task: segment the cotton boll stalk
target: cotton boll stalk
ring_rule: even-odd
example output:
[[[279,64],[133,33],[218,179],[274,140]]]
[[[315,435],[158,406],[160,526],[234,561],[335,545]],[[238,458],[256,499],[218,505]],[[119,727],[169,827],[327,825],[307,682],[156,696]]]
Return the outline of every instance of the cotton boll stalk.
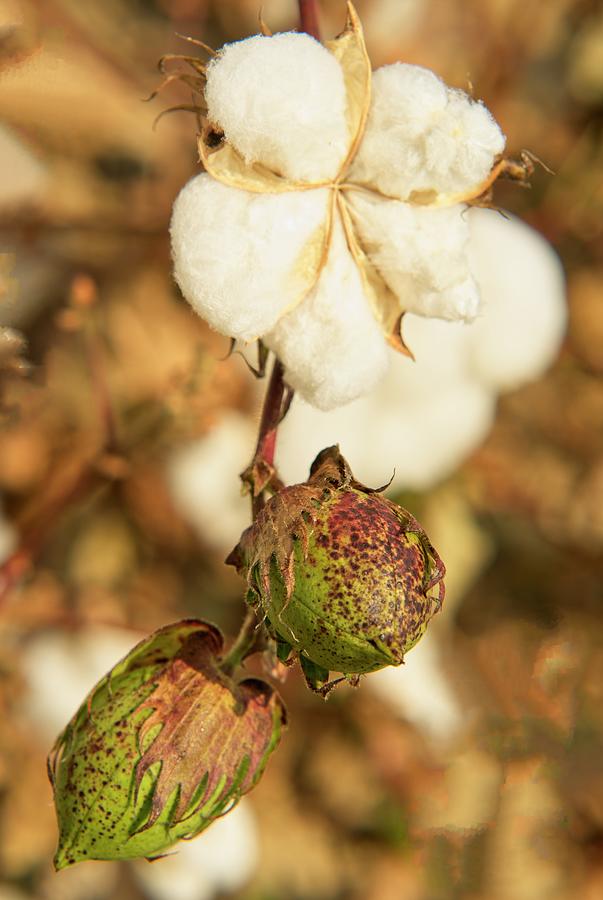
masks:
[[[286,381],[308,402],[323,410],[330,410],[350,402],[373,388],[385,373],[389,358],[387,347],[364,291],[359,272],[349,252],[340,222],[335,219],[332,241],[326,266],[316,288],[306,300],[280,321],[274,330],[265,336],[264,341],[284,363]]]
[[[303,262],[304,247],[326,220],[327,190],[273,194],[253,194],[225,185],[202,173],[187,183],[176,200],[171,221],[171,235],[175,277],[183,294],[196,311],[218,332],[246,341],[253,340],[271,328],[286,309],[301,300],[311,286],[313,273]]]
[[[346,103],[343,72],[335,57],[318,42],[306,34],[284,33],[269,38],[259,35],[224,47],[208,68],[205,94],[210,122],[224,131],[226,139],[249,163],[258,162],[292,179],[318,181],[333,179],[346,155],[349,139],[345,113]]]
[[[212,827],[197,840],[180,844],[176,852],[151,867],[146,861],[135,862],[133,869],[135,877],[150,900],[210,900],[218,894],[234,892],[242,888],[253,874],[257,866],[259,853],[256,823],[249,804],[244,798],[231,813],[213,823]]]
[[[466,209],[463,205],[436,209],[392,201],[385,203],[380,200],[351,192],[348,200],[355,224],[365,249],[372,262],[398,297],[401,311],[408,311],[425,316],[453,320],[471,321],[477,314],[480,302],[478,290],[470,270],[468,253],[469,227],[465,217]]]
[[[567,324],[564,274],[559,258],[549,243],[533,229],[515,217],[503,216],[496,211],[476,208],[468,212],[471,234],[472,266],[481,288],[484,301],[484,313],[471,329],[470,364],[476,376],[484,383],[497,390],[511,390],[540,376],[550,365],[558,352]]]
[[[243,496],[239,476],[250,460],[255,442],[255,431],[251,421],[239,413],[231,412],[225,414],[207,435],[176,451],[168,461],[168,481],[175,506],[197,531],[203,540],[220,552],[225,552],[231,548],[244,528],[249,524],[250,507],[248,498]]]
[[[482,441],[491,427],[495,408],[495,395],[467,373],[467,335],[472,327],[429,320],[409,314],[404,321],[404,335],[416,355],[416,362],[395,357],[386,376],[371,395],[326,415],[299,402],[280,427],[278,457],[281,474],[288,480],[295,481],[303,477],[313,456],[322,446],[338,442],[358,478],[367,483],[382,483],[393,476],[393,488],[426,489],[451,474]],[[379,448],[375,448],[375,434],[379,434]]]

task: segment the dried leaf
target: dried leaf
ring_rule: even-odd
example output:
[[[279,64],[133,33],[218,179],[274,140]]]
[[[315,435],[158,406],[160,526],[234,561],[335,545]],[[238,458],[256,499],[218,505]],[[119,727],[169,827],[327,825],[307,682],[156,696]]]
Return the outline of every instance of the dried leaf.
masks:
[[[400,331],[402,316],[400,312],[400,304],[397,297],[387,284],[385,280],[366,252],[361,243],[357,231],[354,227],[352,216],[343,193],[338,193],[338,206],[350,252],[354,259],[358,268],[366,295],[370,302],[373,313],[390,345],[399,352],[414,359],[414,356],[403,340]]]
[[[350,140],[350,147],[340,172],[340,177],[344,174],[356,155],[364,134],[371,100],[371,83],[372,73],[370,60],[366,48],[361,24],[353,4],[349,1],[347,5],[348,13],[346,26],[342,34],[333,40],[325,42],[325,46],[331,51],[342,67],[346,90],[346,115]]]

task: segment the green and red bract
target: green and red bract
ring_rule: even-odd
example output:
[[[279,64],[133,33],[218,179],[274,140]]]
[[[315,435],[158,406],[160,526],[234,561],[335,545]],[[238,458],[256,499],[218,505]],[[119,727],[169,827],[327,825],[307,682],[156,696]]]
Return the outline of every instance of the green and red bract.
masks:
[[[266,683],[252,678],[237,682],[222,672],[219,665],[224,640],[216,628],[202,621],[187,620],[164,627],[139,644],[97,684],[57,741],[49,759],[49,772],[54,791],[60,833],[55,862],[57,870],[86,859],[122,859],[161,856],[180,839],[195,837],[232,806],[255,785],[278,742],[286,716],[278,695]]]
[[[279,643],[279,655],[284,660],[292,650],[298,654],[309,685],[324,692],[330,670],[353,677],[403,662],[404,656],[422,636],[431,617],[440,610],[444,594],[444,566],[420,524],[410,513],[355,480],[336,446],[319,454],[306,483],[283,489],[269,501],[228,559],[247,575],[251,601],[260,607]]]

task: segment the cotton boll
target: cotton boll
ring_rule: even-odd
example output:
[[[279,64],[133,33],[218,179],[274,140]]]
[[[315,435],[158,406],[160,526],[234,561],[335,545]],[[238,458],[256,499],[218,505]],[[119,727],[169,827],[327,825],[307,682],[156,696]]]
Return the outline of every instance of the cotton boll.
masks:
[[[472,320],[478,312],[480,300],[478,291],[470,270],[468,251],[469,231],[465,206],[458,205],[448,208],[434,209],[391,201],[386,202],[350,191],[347,195],[350,210],[365,250],[390,287],[399,298],[401,310],[413,312],[424,316],[466,321]]]
[[[151,866],[145,861],[136,862],[131,869],[147,896],[153,900],[210,900],[219,894],[239,891],[252,875],[257,865],[259,852],[256,824],[249,803],[243,798],[232,812],[214,822],[209,829],[192,842],[181,842],[172,854]]]
[[[340,222],[336,219],[328,260],[316,289],[294,310],[282,319],[274,330],[264,337],[264,342],[284,362],[286,380],[305,400],[322,410],[332,410],[370,391],[385,373],[388,363],[388,354],[385,341],[364,292],[359,272],[349,252]]]
[[[424,153],[422,139],[447,105],[447,90],[443,82],[430,70],[417,66],[401,63],[380,67],[373,73],[371,106],[364,137],[350,172],[350,180],[375,187],[385,193],[403,200],[414,190],[421,188],[424,166]]]
[[[515,217],[507,218],[492,210],[472,209],[469,213],[473,267],[484,299],[484,313],[471,328],[470,364],[477,377],[485,384],[497,390],[510,390],[541,375],[553,361],[558,351],[566,329],[567,317],[564,274],[559,258],[548,242],[533,229]]]
[[[346,156],[349,138],[346,121],[346,99],[343,72],[335,57],[317,41],[305,34],[287,33],[266,37],[260,35],[224,47],[208,68],[205,94],[209,119],[224,131],[226,139],[240,152],[247,162],[258,162],[290,178],[315,182],[333,178]]]
[[[505,137],[494,119],[483,103],[474,101],[462,91],[449,89],[447,105],[425,137],[425,167],[427,172],[425,186],[440,193],[457,193],[470,192],[484,181],[490,172],[497,156],[501,154],[505,145]]]
[[[176,507],[198,532],[204,541],[221,552],[225,552],[233,547],[244,528],[249,524],[250,508],[248,497],[243,496],[239,475],[250,461],[253,452],[256,435],[252,422],[239,413],[231,412],[224,415],[209,434],[176,451],[168,461],[168,481]]]
[[[305,477],[315,453],[329,444],[339,443],[357,478],[369,485],[383,484],[394,474],[392,486],[396,489],[427,489],[451,474],[482,441],[491,427],[495,409],[495,398],[492,392],[474,380],[467,372],[467,339],[471,326],[426,319],[409,314],[405,317],[403,329],[405,338],[416,355],[416,362],[396,356],[392,361],[388,373],[371,395],[326,415],[300,403],[295,404],[279,430],[279,469],[286,480],[295,481]]]
[[[192,179],[181,191],[174,205],[171,227],[174,274],[183,294],[197,312],[218,332],[243,340],[252,340],[271,328],[286,308],[296,302],[311,287],[313,274],[309,267],[295,264],[302,258],[304,246],[325,222],[328,192],[324,190],[278,194],[253,194],[224,185],[204,173]]]

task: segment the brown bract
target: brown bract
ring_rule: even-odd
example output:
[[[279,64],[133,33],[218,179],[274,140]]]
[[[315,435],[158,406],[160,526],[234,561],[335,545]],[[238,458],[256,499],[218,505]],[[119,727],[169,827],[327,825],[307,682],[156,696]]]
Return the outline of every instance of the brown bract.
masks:
[[[282,574],[288,597],[294,588],[294,555],[295,545],[298,540],[306,554],[309,536],[316,522],[316,514],[320,506],[337,491],[355,483],[348,465],[339,452],[338,445],[322,450],[312,465],[310,476],[307,482],[284,488],[274,495],[259,513],[255,521],[243,534],[239,542],[226,559],[227,564],[235,566],[240,573],[247,575],[249,587],[253,588],[256,577],[263,591],[270,592],[270,570],[273,560]]]
[[[177,822],[193,815],[236,785],[237,793],[242,794],[251,789],[259,777],[274,740],[275,724],[284,720],[284,709],[279,698],[268,684],[254,678],[237,683],[220,673],[217,659],[224,643],[218,630],[206,624],[206,631],[196,630],[184,641],[181,651],[164,668],[153,692],[139,708],[137,712],[152,711],[141,727],[138,736],[142,756],[136,768],[136,784],[138,789],[145,774],[156,762],[161,764],[153,796],[151,814],[144,828],[150,828],[157,820],[176,789],[179,796],[173,814]]]

